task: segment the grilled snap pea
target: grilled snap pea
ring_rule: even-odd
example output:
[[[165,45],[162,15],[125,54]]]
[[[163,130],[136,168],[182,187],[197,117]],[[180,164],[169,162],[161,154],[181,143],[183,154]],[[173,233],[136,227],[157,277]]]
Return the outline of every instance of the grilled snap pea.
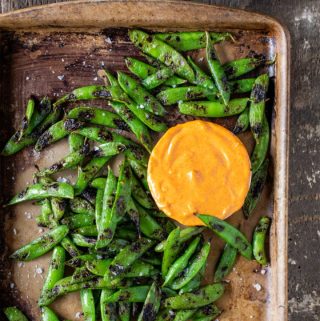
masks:
[[[177,51],[173,48],[157,38],[142,31],[138,30],[129,30],[129,36],[131,41],[140,49],[145,53],[150,56],[157,59],[163,63],[167,66],[173,69],[174,72],[179,76],[186,79],[192,83],[194,80],[194,73],[192,69],[188,64],[184,57]]]
[[[201,250],[199,252],[190,263],[184,272],[183,276],[173,281],[172,286],[173,290],[177,290],[182,288],[192,280],[201,270],[206,264],[209,254],[211,246],[210,247],[210,242],[206,242],[203,246]]]
[[[269,161],[268,159],[265,159],[261,166],[260,167],[253,176],[251,182],[250,188],[244,203],[243,208],[243,212],[246,218],[249,218],[256,206],[258,202],[265,184],[266,179],[267,177]]]
[[[246,107],[241,113],[238,118],[234,128],[232,132],[236,135],[246,131],[248,129],[249,125],[249,107]]]
[[[161,296],[161,291],[157,285],[156,282],[153,282],[146,297],[142,310],[138,318],[138,321],[143,321],[148,320],[152,321],[155,320],[157,315],[160,308]]]
[[[259,222],[254,231],[253,238],[253,254],[255,259],[258,263],[262,265],[266,265],[268,262],[265,247],[265,243],[266,235],[270,225],[271,221],[272,220],[268,217],[265,216],[260,218]]]
[[[267,74],[263,74],[256,78],[253,88],[251,92],[250,100],[251,100],[249,115],[250,125],[252,133],[256,141],[259,141],[262,131],[263,125],[263,121],[265,117],[265,103],[269,82],[269,78]]]
[[[196,276],[192,279],[184,286],[180,289],[179,294],[181,294],[195,291],[199,289],[204,275],[206,266],[203,266],[202,268]]]
[[[155,36],[159,39],[165,42],[174,48],[179,51],[187,51],[205,48],[206,44],[206,37],[205,32],[177,32],[173,33],[156,33]],[[211,43],[213,44],[232,38],[231,34],[226,32],[222,33],[210,32]]]
[[[90,202],[89,202],[84,199],[79,197],[76,197],[69,201],[69,204],[71,211],[77,214],[83,214],[94,215],[95,212],[93,207]]]
[[[120,320],[121,321],[130,321],[131,317],[131,303],[123,302],[119,302],[118,305],[118,313]]]
[[[67,117],[92,124],[100,125],[112,128],[127,130],[129,128],[124,121],[116,114],[101,108],[98,108],[82,106],[83,107],[78,107],[73,109],[68,112]]]
[[[67,204],[67,203],[66,199],[53,197],[52,199],[51,197],[51,206],[54,218],[57,223],[64,215],[66,210]]]
[[[201,288],[197,291],[192,293],[185,293],[178,296],[171,297],[166,299],[164,303],[164,307],[175,310],[190,309],[202,307],[211,303],[219,299],[222,295],[224,291],[224,286],[220,283],[216,283],[214,284],[208,285]]]
[[[9,321],[28,321],[27,317],[16,307],[8,307],[4,309],[4,313]]]
[[[232,270],[236,262],[238,250],[233,247],[229,244],[227,243],[224,248],[223,252],[219,260],[214,276],[214,282],[221,282],[224,278],[228,276]]]
[[[231,91],[231,87],[229,83],[228,82],[227,77],[222,66],[219,61],[216,55],[215,50],[212,45],[210,35],[207,31],[206,34],[206,56],[209,68],[213,77],[221,98],[221,99],[225,105],[228,105],[230,99]]]
[[[152,95],[137,81],[128,75],[122,72],[118,72],[118,81],[121,87],[126,93],[129,96],[135,101],[139,108],[144,109],[155,114],[156,115],[163,116],[166,112],[160,102]]]
[[[30,261],[38,257],[43,255],[48,252],[58,244],[67,234],[69,230],[67,226],[62,225],[55,228],[44,234],[30,243],[24,246],[16,251],[10,255],[10,258],[21,261]]]
[[[80,234],[75,234],[77,233],[73,234],[72,235],[72,239],[73,241],[77,246],[84,247],[92,248],[96,246],[96,242],[97,242],[96,238],[92,237],[87,237]]]
[[[68,141],[70,153],[77,151],[83,147],[85,140],[86,139],[82,136],[74,133],[70,133],[70,134],[68,137]]]
[[[209,304],[211,305],[207,305],[198,309],[194,315],[194,320],[201,321],[210,321],[217,317],[221,312],[219,308],[215,305],[213,304]]]
[[[118,320],[116,310],[116,303],[106,303],[107,298],[111,296],[112,295],[114,291],[108,289],[104,289],[101,291],[100,302],[101,320],[104,321],[116,321]]]
[[[142,206],[147,209],[152,209],[156,208],[156,206],[150,194],[151,193],[146,192],[139,181],[136,177],[135,175],[131,175],[131,192],[134,199]]]
[[[197,310],[196,309],[193,309],[189,310],[181,310],[177,311],[176,315],[175,316],[174,321],[186,321],[190,320],[190,319],[194,314]]]
[[[256,79],[254,78],[245,78],[247,79],[242,79],[231,81],[230,83],[232,87],[233,92],[236,93],[244,93],[251,92]]]
[[[121,289],[110,296],[106,298],[105,302],[108,303],[123,301],[130,302],[145,302],[147,296],[149,292],[150,286],[135,286],[137,287],[133,287]]]
[[[59,320],[56,314],[51,309],[47,307],[43,307],[42,309],[41,307],[41,320],[44,321],[59,321]]]
[[[142,81],[143,86],[147,89],[150,90],[155,88],[161,85],[162,84],[172,76],[173,76],[174,73],[173,73],[172,69],[168,68],[169,67],[165,67],[160,69],[153,74],[149,76]]]
[[[62,219],[61,222],[62,223],[66,225],[72,230],[80,228],[86,226],[92,225],[94,222],[95,217],[94,214],[83,213],[81,214],[77,214],[68,216]]]
[[[190,244],[186,249],[183,255],[176,260],[170,267],[165,277],[165,282],[164,280],[163,286],[170,284],[187,266],[191,257],[196,250],[197,247],[200,241],[200,237],[196,237]]]
[[[252,259],[252,247],[245,236],[237,229],[225,221],[219,219],[213,216],[198,214],[196,215],[214,232],[221,238],[239,251],[241,255],[250,260]]]
[[[66,253],[63,247],[59,246],[56,246],[53,251],[50,264],[48,269],[48,273],[47,274],[46,279],[42,288],[41,295],[47,291],[52,289],[56,283],[57,282],[61,279],[62,279],[64,274],[65,260]]]
[[[79,228],[75,230],[75,233],[80,234],[84,236],[90,236],[97,237],[98,235],[98,231],[96,225],[91,225],[87,226],[84,226]]]
[[[84,320],[87,321],[95,321],[96,319],[96,315],[94,298],[93,293],[91,289],[82,289],[80,292],[80,296],[83,314],[84,316]]]
[[[188,115],[204,117],[226,117],[236,115],[242,113],[246,107],[249,100],[248,98],[237,98],[230,100],[227,106],[217,101],[206,101],[184,102],[179,102],[179,105],[178,105],[180,113]]]
[[[29,186],[11,199],[7,205],[13,205],[21,202],[33,200],[41,200],[50,197],[56,197],[73,199],[74,195],[73,187],[67,183],[59,182],[55,182],[48,184],[43,184],[39,183],[35,184]]]
[[[76,257],[82,254],[81,253],[81,252],[72,241],[69,237],[64,237],[61,241],[61,245],[68,253],[71,257]]]

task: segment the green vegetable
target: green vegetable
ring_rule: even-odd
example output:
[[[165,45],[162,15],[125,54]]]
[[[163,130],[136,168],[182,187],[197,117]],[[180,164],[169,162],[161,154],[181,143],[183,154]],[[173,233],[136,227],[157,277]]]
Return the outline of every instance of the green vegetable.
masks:
[[[8,307],[4,309],[4,313],[9,321],[28,321],[27,317],[16,307]]]
[[[157,285],[156,282],[153,282],[146,297],[142,310],[138,318],[138,321],[153,320],[155,320],[158,312],[160,308],[161,295],[161,291]]]
[[[238,252],[236,248],[232,247],[229,243],[227,243],[224,248],[223,252],[221,256],[214,275],[214,281],[217,282],[221,282],[224,278],[228,276],[232,270],[236,262]]]
[[[262,265],[266,265],[268,262],[265,247],[265,243],[266,235],[270,225],[271,221],[272,220],[268,217],[265,216],[260,218],[259,222],[255,228],[253,236],[253,254],[255,259],[258,263]]]
[[[95,305],[94,300],[93,293],[91,289],[82,289],[80,292],[80,296],[83,314],[84,316],[84,320],[87,321],[95,321],[96,319]]]

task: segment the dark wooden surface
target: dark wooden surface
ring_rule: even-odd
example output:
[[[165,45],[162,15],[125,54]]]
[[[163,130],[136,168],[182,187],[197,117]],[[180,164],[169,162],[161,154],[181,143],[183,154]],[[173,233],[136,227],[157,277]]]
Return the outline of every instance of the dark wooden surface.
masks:
[[[276,18],[290,30],[292,48],[291,53],[291,94],[290,159],[289,206],[289,305],[290,321],[307,321],[320,320],[320,257],[319,253],[320,237],[320,156],[320,108],[319,104],[320,98],[319,84],[320,80],[320,46],[319,39],[320,17],[320,0],[201,0],[197,2],[222,5],[255,11],[270,15]],[[5,12],[35,5],[59,2],[61,0],[1,0],[1,11]]]

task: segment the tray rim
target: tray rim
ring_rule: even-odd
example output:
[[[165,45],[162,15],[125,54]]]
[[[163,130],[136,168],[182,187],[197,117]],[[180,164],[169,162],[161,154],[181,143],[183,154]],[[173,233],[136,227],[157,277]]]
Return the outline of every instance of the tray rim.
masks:
[[[77,0],[77,1],[57,3],[27,8],[6,13],[0,15],[0,31],[17,31],[25,29],[33,30],[54,29],[65,31],[90,27],[93,30],[111,26],[118,23],[117,27],[122,27],[122,23],[126,22],[123,27],[144,26],[150,28],[158,26],[168,29],[166,18],[177,24],[177,12],[173,9],[174,15],[170,14],[165,17],[153,16],[153,22],[144,17],[131,19],[130,23],[122,20],[126,15],[128,7],[132,10],[137,10],[142,6],[147,11],[156,14],[163,8],[170,9],[179,8],[180,15],[187,10],[192,10],[200,28],[201,23],[207,22],[210,28],[221,27],[215,29],[241,29],[241,22],[248,21],[245,30],[257,30],[266,29],[274,31],[277,35],[277,48],[276,77],[277,81],[274,125],[275,155],[273,155],[274,163],[274,213],[275,217],[272,229],[272,238],[271,256],[273,259],[271,317],[271,321],[288,321],[288,266],[287,262],[288,252],[288,179],[289,137],[290,81],[290,37],[287,28],[272,17],[251,11],[220,6],[181,1],[163,1],[159,3],[155,0],[136,1],[106,0]],[[107,19],[101,14],[88,20],[90,25],[84,25],[81,17],[89,10],[97,9],[106,11],[111,8],[117,8],[118,12],[112,12]],[[215,15],[216,21],[208,20],[210,15]],[[179,23],[174,29],[183,28],[183,24]],[[236,19],[229,21],[234,14]],[[75,14],[71,20],[70,13]],[[123,16],[117,16],[120,12]]]

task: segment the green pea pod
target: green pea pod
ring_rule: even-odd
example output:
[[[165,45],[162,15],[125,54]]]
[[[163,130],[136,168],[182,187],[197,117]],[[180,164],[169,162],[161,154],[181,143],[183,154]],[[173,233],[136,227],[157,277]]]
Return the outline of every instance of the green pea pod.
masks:
[[[69,201],[69,205],[72,212],[78,214],[83,214],[94,215],[95,211],[93,206],[92,206],[90,202],[86,201],[86,200],[79,197],[76,197]]]
[[[173,33],[156,33],[155,36],[160,40],[165,42],[174,48],[179,51],[187,51],[199,49],[206,47],[206,37],[205,32],[177,32]],[[232,38],[231,34],[227,32],[223,33],[210,32],[210,36],[212,44],[216,43]]]
[[[221,98],[224,104],[228,105],[230,99],[231,93],[231,88],[228,82],[227,77],[223,68],[216,55],[215,50],[212,45],[210,35],[207,31],[206,34],[206,55],[208,63],[209,68],[213,77]]]
[[[190,263],[187,268],[184,272],[183,276],[179,277],[178,279],[174,280],[172,284],[172,288],[175,290],[181,289],[182,288],[192,280],[201,270],[206,264],[210,251],[211,247],[210,242],[206,242],[203,246],[202,248],[192,261]]]
[[[193,309],[189,310],[181,310],[177,311],[176,315],[175,316],[174,321],[186,321],[190,320],[190,318],[194,315],[197,310],[196,309]]]
[[[191,242],[184,252],[182,256],[177,259],[170,267],[165,277],[165,282],[164,280],[163,286],[167,285],[172,283],[172,282],[187,266],[191,257],[196,250],[201,238],[197,237]]]
[[[129,128],[124,121],[116,114],[101,108],[89,107],[83,106],[79,107],[73,109],[68,112],[67,117],[70,118],[75,119],[92,124],[104,126],[117,129],[126,130]]]
[[[83,136],[74,133],[70,133],[70,134],[68,137],[68,141],[70,153],[77,151],[83,147],[85,140]]]
[[[201,98],[204,98],[211,95],[213,91],[200,86],[186,86],[188,87],[184,87],[170,88],[165,90],[158,93],[156,97],[165,105],[172,105],[177,103],[181,101],[188,101],[197,100]]]
[[[150,288],[150,286],[136,286],[134,287],[133,287],[121,289],[110,296],[106,298],[105,302],[108,303],[124,301],[129,302],[145,302],[147,296]]]
[[[199,273],[184,286],[180,289],[179,294],[181,294],[195,291],[199,289],[201,285],[202,280],[205,273],[205,270],[206,266],[203,266]]]
[[[154,320],[155,320],[157,315],[160,308],[161,296],[161,291],[159,287],[157,286],[156,282],[153,282],[146,297],[142,310],[137,320],[137,321]]]
[[[268,217],[265,216],[260,218],[259,222],[255,228],[253,236],[253,254],[255,259],[259,264],[263,265],[267,265],[268,262],[265,247],[265,243],[266,235],[270,225],[271,221],[272,220]]]
[[[123,248],[129,244],[129,243],[127,240],[123,239],[113,239],[113,240],[106,248],[100,249],[92,249],[92,251],[91,253],[97,254],[107,258],[109,257],[113,257],[119,253]],[[90,253],[90,249],[89,247],[89,251]]]
[[[91,225],[87,226],[84,226],[79,228],[75,230],[75,233],[80,234],[84,236],[90,236],[97,237],[98,235],[98,231],[96,225]]]
[[[4,309],[4,313],[9,321],[28,321],[27,317],[16,307],[8,307]]]
[[[60,108],[55,108],[57,107],[53,106],[53,109],[39,125],[39,126],[36,127],[34,134],[37,136],[39,136],[45,132],[46,130],[47,129],[54,124],[57,123],[61,115],[62,111]]]
[[[131,303],[121,302],[119,302],[118,307],[118,313],[120,320],[121,321],[130,321],[131,317]]]
[[[70,238],[66,236],[61,241],[61,245],[68,253],[71,257],[76,257],[82,254],[81,253],[81,252],[76,246]]]
[[[129,30],[129,35],[130,39],[134,44],[136,46],[145,53],[150,56],[157,59],[163,63],[167,66],[173,69],[174,72],[179,76],[186,79],[192,83],[195,77],[194,73],[192,69],[188,64],[184,57],[177,51],[173,48],[157,38],[142,31],[138,30]]]
[[[270,131],[268,121],[264,116],[262,130],[259,139],[256,143],[252,154],[251,157],[251,168],[252,174],[255,174],[259,169],[262,165],[266,158],[269,146],[270,136]]]
[[[178,226],[177,228],[172,231],[169,235],[166,241],[166,245],[164,251],[161,270],[163,278],[165,278],[168,273],[170,267],[176,258],[179,252],[180,248],[180,242],[179,238],[181,230]]]
[[[146,149],[150,152],[151,152],[153,143],[152,144],[152,139],[149,132],[147,127],[146,126],[140,119],[135,116],[127,106],[126,104],[119,102],[114,102],[110,101],[109,104],[119,115],[128,125],[137,138]]]
[[[234,128],[233,131],[234,134],[237,135],[247,130],[249,126],[249,107],[246,107],[241,113],[238,118]]]
[[[176,313],[176,311],[169,309],[162,309],[159,313],[156,319],[156,321],[173,321],[175,317]]]
[[[98,177],[94,179],[93,179],[90,184],[90,186],[91,186],[99,190],[103,190],[104,192],[106,181],[107,179],[104,177]]]
[[[137,238],[137,234],[135,229],[127,228],[126,228],[123,226],[118,226],[117,230],[116,231],[116,235],[114,235],[118,238],[133,241],[131,240],[135,240]]]
[[[19,135],[18,139],[19,141],[21,137],[26,134],[26,129],[28,129],[30,122],[35,111],[35,102],[33,98],[29,99],[27,103],[25,116],[23,117],[20,130],[19,131]]]
[[[245,236],[237,229],[225,221],[219,219],[213,216],[198,214],[196,215],[216,234],[222,239],[238,250],[242,256],[250,260],[252,259],[252,247]]]
[[[111,158],[111,156],[108,156],[104,157],[95,157],[90,160],[84,167],[79,167],[78,170],[78,176],[75,185],[74,184],[75,195],[79,195],[80,194],[85,190],[89,183],[99,172],[106,164]]]
[[[4,147],[1,153],[2,156],[9,156],[14,154],[18,152],[24,148],[35,143],[37,140],[39,136],[36,132],[27,136],[24,136],[18,141],[15,135],[17,134],[15,134],[11,137]]]
[[[143,80],[153,75],[157,72],[158,68],[153,66],[134,58],[129,57],[125,59],[126,64],[129,70],[135,75],[139,78]],[[164,83],[164,85],[171,86],[177,86],[183,84],[187,82],[187,80],[178,77],[174,75],[167,79]],[[160,66],[159,68],[163,68],[165,66]]]
[[[181,229],[179,237],[180,241],[180,243],[184,243],[194,236],[199,234],[205,229],[201,227],[186,227],[188,228]],[[155,248],[155,251],[158,252],[163,252],[166,246],[167,240],[164,240],[158,244]]]
[[[54,174],[58,172],[66,169],[70,169],[74,168],[83,161],[85,157],[89,154],[90,149],[89,144],[84,144],[81,148],[69,154],[68,155],[52,165],[50,167],[42,169],[42,170],[36,173],[36,176],[48,176]]]
[[[165,67],[158,70],[154,73],[143,80],[142,83],[145,88],[149,90],[151,90],[161,85],[162,84],[171,77],[172,77],[174,73],[173,73],[172,69],[168,68],[169,67]]]
[[[101,292],[100,300],[101,320],[104,321],[116,321],[118,320],[116,310],[117,303],[106,303],[107,298],[113,294],[113,291],[108,289],[103,289]]]
[[[125,273],[135,261],[141,257],[146,251],[154,245],[154,241],[149,239],[141,238],[136,241],[122,249],[121,252],[116,255],[108,269],[105,275],[105,279],[113,279]]]
[[[147,209],[154,209],[157,207],[156,206],[150,193],[146,192],[139,181],[136,177],[135,175],[131,175],[131,192],[134,199],[142,206]]]
[[[128,162],[130,166],[134,173],[141,182],[144,188],[148,191],[149,191],[149,188],[147,180],[147,167],[145,166],[140,162],[135,159],[129,154],[126,153],[128,160]]]
[[[210,321],[217,317],[217,316],[221,314],[221,312],[219,308],[214,304],[209,304],[211,305],[207,305],[198,309],[194,315],[194,319],[200,321],[206,321],[204,320]]]
[[[62,279],[64,274],[65,260],[66,253],[63,247],[59,246],[56,246],[53,251],[50,264],[48,270],[47,276],[41,291],[41,297],[47,291],[52,289],[56,283],[57,282],[61,279]]]
[[[224,286],[220,283],[217,283],[209,285],[203,287],[197,291],[193,293],[185,293],[178,296],[167,298],[164,302],[164,306],[171,309],[176,310],[192,309],[202,307],[211,303],[219,299],[222,295],[224,291]]]
[[[57,224],[56,223],[50,200],[47,198],[41,201],[41,213],[40,215],[36,217],[36,221],[39,226],[50,227],[54,226]]]
[[[84,124],[84,123],[74,119],[65,119],[55,123],[44,132],[39,138],[35,146],[35,150],[37,151],[41,151],[46,147],[52,144],[53,143],[58,141],[67,136],[71,132],[80,128],[85,125]]]
[[[93,237],[87,237],[80,234],[78,234],[74,233],[73,235],[72,233],[72,241],[78,246],[83,247],[94,248],[96,245],[97,239]]]
[[[219,260],[214,276],[214,282],[220,282],[226,277],[230,274],[236,262],[238,251],[228,243],[227,243],[224,248],[223,252]]]
[[[80,267],[86,264],[86,262],[90,262],[97,259],[97,255],[95,254],[84,254],[76,256],[75,256],[65,262],[66,265],[75,268]],[[89,272],[93,273],[92,271]]]
[[[264,57],[259,57],[257,58],[243,58],[236,60],[234,60],[223,65],[223,68],[229,80],[234,79],[243,75],[253,70],[257,67],[261,65],[267,61]]]
[[[94,224],[94,220],[95,218],[94,214],[83,213],[81,214],[76,214],[68,216],[62,219],[61,223],[66,225],[67,226],[72,230],[77,229],[82,227],[87,226]]]
[[[195,75],[195,79],[193,83],[199,86],[212,90],[212,95],[216,95],[218,92],[218,90],[211,77],[206,74],[193,60],[189,55],[188,58],[187,58],[190,65],[194,71]]]
[[[242,79],[231,81],[230,83],[232,87],[233,93],[239,93],[237,94],[251,92],[255,82],[256,78],[245,78],[247,79]]]
[[[252,177],[251,182],[250,188],[246,198],[242,209],[244,214],[246,218],[249,218],[256,206],[258,202],[265,184],[268,172],[269,159],[265,159],[261,166],[259,168]]]
[[[124,184],[124,169],[125,163],[123,162],[120,169],[119,176],[119,181],[115,176],[111,168],[108,168],[108,175],[104,191],[102,202],[102,209],[100,221],[100,225],[98,228],[99,233],[96,248],[106,247],[112,240],[116,231],[117,225],[121,218],[123,214],[114,206],[116,199],[118,200]]]
[[[59,320],[56,314],[51,309],[47,307],[43,307],[42,309],[41,307],[41,321],[59,321]]]
[[[251,100],[249,115],[250,125],[252,133],[256,141],[258,141],[262,133],[263,125],[263,121],[265,117],[265,106],[266,96],[268,88],[269,82],[269,78],[267,74],[262,74],[256,78],[253,88],[251,92],[250,100]]]
[[[105,184],[104,182],[103,189],[99,189],[97,190],[96,199],[95,214],[96,226],[97,232],[100,232],[101,234],[102,220],[102,216],[103,200],[104,194]]]
[[[58,100],[54,103],[54,107],[57,107],[63,104],[80,100],[106,99],[110,99],[111,97],[110,93],[105,86],[97,85],[90,85],[88,86],[80,87],[73,90],[72,92],[65,95]]]
[[[94,260],[86,261],[85,264],[86,268],[92,273],[99,276],[104,276],[104,275],[106,271],[109,267],[112,261],[112,259],[92,259]]]
[[[30,243],[24,246],[16,251],[10,255],[10,258],[21,261],[30,261],[45,254],[55,247],[67,234],[69,230],[67,226],[62,225],[55,228],[44,234]]]
[[[41,200],[50,197],[56,197],[72,199],[74,196],[74,192],[73,187],[69,184],[61,182],[55,182],[45,185],[40,183],[34,184],[29,186],[11,199],[7,205],[13,205],[21,202],[33,200]]]
[[[54,218],[57,223],[64,215],[66,210],[67,204],[66,199],[53,197],[52,199],[51,197],[51,206]]]
[[[82,289],[80,292],[80,296],[83,314],[84,316],[84,320],[87,321],[95,321],[96,319],[96,315],[94,299],[93,293],[91,289]]]
[[[165,115],[166,111],[158,100],[152,95],[137,81],[128,75],[122,72],[118,72],[118,80],[119,84],[125,93],[135,101],[139,108],[147,110],[147,111],[155,114],[161,116]]]
[[[216,117],[214,118],[233,116],[242,113],[245,109],[249,100],[248,98],[236,98],[231,100],[227,106],[217,101],[206,101],[184,102],[180,102],[178,106],[180,113],[188,115],[204,117]]]
[[[95,275],[92,274],[86,267],[87,266],[83,266],[75,269],[71,277],[71,282],[72,284],[77,283],[79,283],[91,280],[95,278]]]

